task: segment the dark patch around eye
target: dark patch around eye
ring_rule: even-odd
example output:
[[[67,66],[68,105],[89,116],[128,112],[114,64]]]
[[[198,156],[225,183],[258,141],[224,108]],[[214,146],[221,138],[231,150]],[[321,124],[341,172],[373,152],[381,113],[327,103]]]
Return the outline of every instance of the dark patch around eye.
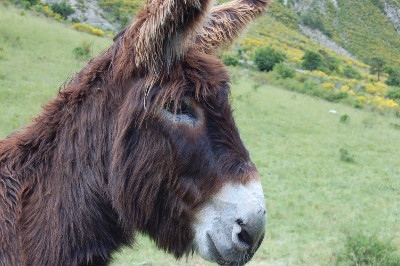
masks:
[[[180,115],[186,115],[193,119],[196,119],[196,116],[194,110],[184,101],[183,103],[182,101],[180,108],[178,108],[178,112],[176,112]]]
[[[185,115],[192,119],[196,119],[196,115],[194,111],[189,104],[185,101],[183,101],[177,106],[176,113],[175,112],[175,102],[172,101],[167,104],[164,107],[165,110],[174,115],[181,116]]]

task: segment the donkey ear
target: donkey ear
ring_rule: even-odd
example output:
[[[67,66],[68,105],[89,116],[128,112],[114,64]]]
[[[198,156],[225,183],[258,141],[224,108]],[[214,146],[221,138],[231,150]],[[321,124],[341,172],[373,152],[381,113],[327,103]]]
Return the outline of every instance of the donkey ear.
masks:
[[[261,14],[270,4],[271,0],[238,0],[220,5],[212,9],[209,21],[203,28],[196,38],[196,47],[206,53],[211,54],[217,52],[222,46],[229,45],[255,17]]]
[[[212,1],[210,0],[147,0],[146,4],[137,14],[135,19],[124,34],[124,39],[121,47],[131,55],[133,51],[134,60],[136,67],[147,71],[151,74],[156,73],[164,67],[168,67],[181,58],[185,53],[190,43],[193,43],[198,31],[202,26]]]

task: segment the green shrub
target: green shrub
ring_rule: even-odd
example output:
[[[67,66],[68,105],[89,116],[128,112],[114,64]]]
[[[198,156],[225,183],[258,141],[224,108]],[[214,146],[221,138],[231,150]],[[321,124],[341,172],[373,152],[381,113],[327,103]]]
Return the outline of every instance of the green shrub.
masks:
[[[39,0],[13,0],[15,1],[10,1],[13,3],[17,5],[22,7],[23,8],[28,9],[33,6],[39,3],[41,1]]]
[[[77,47],[73,49],[73,54],[75,55],[76,59],[80,59],[85,60],[89,58],[90,58],[92,49],[92,43],[91,43],[87,41],[83,41],[80,46]]]
[[[358,99],[356,98],[353,102],[353,107],[358,109],[362,109],[364,106],[362,102]]]
[[[32,5],[29,1],[21,1],[20,6],[25,9],[29,9]]]
[[[81,21],[77,18],[72,18],[71,21],[73,24],[81,23]]]
[[[43,5],[41,4],[37,4],[33,6],[32,5],[31,10],[32,10],[38,13],[43,13]]]
[[[312,71],[315,70],[322,70],[323,68],[323,58],[321,54],[320,53],[309,50],[306,50],[304,55],[302,59],[303,59],[302,68],[308,70]]]
[[[315,90],[317,86],[317,85],[314,81],[310,80],[306,80],[308,81],[305,81],[303,86],[300,92],[307,94],[311,94],[310,92]]]
[[[396,266],[400,265],[400,256],[396,254],[397,250],[392,244],[390,240],[381,240],[374,236],[368,236],[358,233],[353,235],[347,236],[344,246],[343,252],[338,253],[336,261],[336,265],[345,265],[352,266],[367,265]]]
[[[329,72],[334,73],[338,73],[339,71],[340,59],[337,58],[333,56],[327,56],[325,59],[325,67]]]
[[[361,74],[351,66],[349,65],[345,65],[343,69],[343,76],[350,79],[355,79],[360,80],[361,78]]]
[[[387,95],[386,96],[391,99],[396,100],[400,100],[400,87],[395,87],[393,88],[392,88],[387,91]]]
[[[340,122],[344,124],[348,123],[350,120],[350,116],[346,114],[342,115],[340,118]]]
[[[299,83],[304,83],[308,80],[308,76],[303,74],[299,75],[298,76],[297,74],[296,79]]]
[[[52,3],[50,7],[52,11],[59,14],[65,19],[67,19],[69,15],[73,14],[75,11],[71,6],[71,5],[66,3],[66,1],[63,1],[59,3]]]
[[[389,74],[389,78],[387,79],[386,84],[390,86],[400,86],[400,69],[392,69]]]
[[[348,150],[344,148],[342,148],[339,150],[340,156],[340,160],[344,162],[350,163],[354,163],[355,162],[354,157],[354,156],[350,154]]]
[[[223,63],[227,66],[236,66],[240,64],[239,59],[233,55],[229,54],[225,54],[223,57]]]
[[[344,99],[348,98],[348,96],[349,96],[347,92],[342,92],[344,91],[337,92],[330,90],[326,92],[322,97],[328,101],[333,102],[339,102]]]
[[[282,62],[286,59],[286,55],[283,53],[278,51],[271,47],[268,47],[264,48],[260,48],[256,50],[255,54],[255,58],[254,62],[257,67],[260,71],[264,71],[267,72],[272,71],[275,65]]]
[[[277,64],[274,66],[274,70],[276,70],[280,77],[284,79],[289,78],[294,78],[296,75],[296,71],[288,66],[282,62],[282,63]]]

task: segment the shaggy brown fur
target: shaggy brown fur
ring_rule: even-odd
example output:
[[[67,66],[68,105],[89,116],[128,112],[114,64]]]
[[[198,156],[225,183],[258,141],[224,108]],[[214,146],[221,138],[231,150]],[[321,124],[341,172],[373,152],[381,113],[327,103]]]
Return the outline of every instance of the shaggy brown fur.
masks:
[[[229,45],[242,31],[251,21],[253,19],[265,10],[271,2],[270,0],[235,0],[237,1],[230,2],[220,5],[213,9],[208,23],[204,27],[203,31],[197,36],[196,41],[200,50],[206,53],[211,54],[217,52],[220,47],[224,45]]]
[[[158,72],[165,68],[169,68],[173,64],[181,59],[194,39],[198,31],[202,27],[202,23],[207,14],[211,1],[207,0],[154,0],[148,2],[140,12],[136,16],[135,20],[125,33],[126,37],[121,41],[121,48],[116,56],[114,72],[115,76],[123,81],[129,78],[132,73],[126,72],[119,72],[118,69],[127,68],[131,70],[138,69],[143,69],[148,72],[147,78],[148,86],[152,85],[158,81]]]
[[[31,125],[0,142],[0,265],[102,265],[110,261],[110,254],[121,246],[132,244],[135,232],[142,232],[150,236],[159,247],[179,257],[189,250],[193,235],[191,226],[196,209],[201,205],[226,182],[246,182],[254,168],[240,139],[229,104],[229,77],[223,65],[212,57],[187,45],[207,12],[209,1],[154,0],[148,3],[128,30],[119,36],[112,47],[87,64],[57,96],[45,106],[42,113]],[[178,114],[183,98],[190,98],[203,115],[203,122],[195,127],[169,120],[165,115],[165,105],[172,103]]]

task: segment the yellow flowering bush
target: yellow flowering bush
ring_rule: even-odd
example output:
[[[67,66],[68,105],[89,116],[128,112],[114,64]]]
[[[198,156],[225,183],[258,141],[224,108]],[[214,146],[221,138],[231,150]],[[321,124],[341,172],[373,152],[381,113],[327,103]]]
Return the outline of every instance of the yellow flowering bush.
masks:
[[[370,94],[376,94],[378,92],[378,88],[373,84],[369,83],[370,84],[366,84],[365,87],[365,91]]]
[[[400,106],[399,105],[398,103],[391,99],[388,99],[384,101],[384,106],[390,108],[390,109],[394,109]]]
[[[367,98],[364,96],[358,96],[357,98],[360,102],[365,103],[367,103]]]
[[[319,70],[316,70],[312,71],[313,75],[321,77],[327,77],[329,76],[325,73]]]
[[[103,36],[105,32],[100,29],[94,28],[93,26],[86,24],[77,23],[73,25],[72,28],[79,31],[84,32],[98,36]]]
[[[302,62],[302,58],[304,54],[301,50],[297,49],[288,49],[287,52],[287,56],[290,62],[295,63],[297,63]]]
[[[375,96],[372,101],[372,103],[380,107],[383,106],[383,105],[385,101],[385,99],[383,97],[379,96]]]
[[[391,99],[385,99],[384,97],[380,96],[375,96],[373,100],[373,104],[379,108],[377,109],[381,109],[382,110],[383,108],[394,109],[399,107],[399,104],[393,100]]]
[[[346,92],[348,92],[350,90],[349,86],[345,85],[342,85],[341,90],[341,91]]]
[[[45,5],[43,8],[43,12],[46,16],[50,17],[54,17],[55,15],[55,13],[51,10],[49,6]]]
[[[357,79],[347,79],[346,81],[346,85],[351,88],[352,87],[358,86],[359,82]]]
[[[353,62],[350,60],[346,59],[345,62],[347,65],[352,66],[353,66]]]
[[[57,21],[62,22],[64,21],[64,18],[59,14],[57,13],[56,12],[54,17]]]
[[[263,45],[263,43],[259,40],[251,38],[246,38],[244,41],[243,46],[248,47],[259,47]]]
[[[91,31],[92,34],[98,36],[102,36],[104,35],[104,31],[101,31],[103,30],[97,28],[93,28]]]
[[[387,85],[381,82],[378,82],[375,84],[377,89],[379,93],[383,94],[387,91],[388,87]]]
[[[329,82],[325,82],[321,85],[326,89],[334,89],[335,88],[334,84],[333,84]]]
[[[49,6],[45,5],[46,6],[43,6],[42,10],[44,14],[48,17],[52,17],[56,19],[57,21],[62,22],[64,21],[64,19],[61,14],[57,13],[54,12]]]
[[[333,75],[334,76],[329,76],[329,78],[331,81],[336,83],[336,82],[344,80],[343,79],[343,78]]]

